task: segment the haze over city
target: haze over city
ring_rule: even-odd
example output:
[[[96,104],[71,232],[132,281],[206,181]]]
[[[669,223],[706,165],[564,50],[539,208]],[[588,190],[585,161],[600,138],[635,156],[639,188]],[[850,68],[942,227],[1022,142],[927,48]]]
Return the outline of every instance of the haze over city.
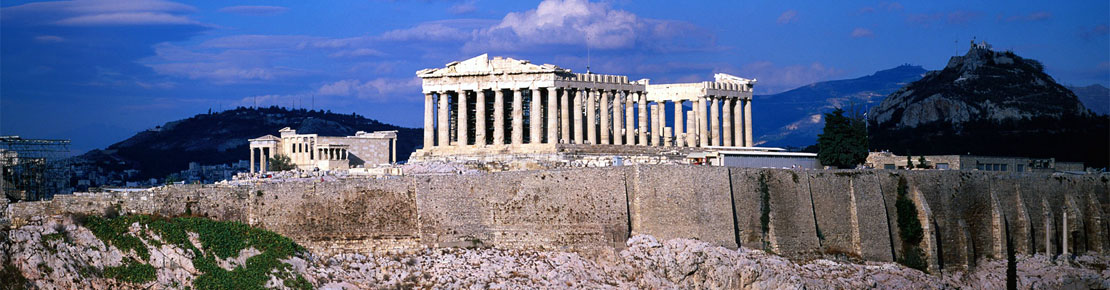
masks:
[[[419,80],[412,72],[485,53],[559,65],[579,72],[592,71],[667,82],[706,81],[717,71],[759,79],[755,94],[776,93],[819,81],[858,77],[906,63],[941,70],[949,56],[965,53],[972,38],[989,41],[998,50],[1011,50],[1044,63],[1047,72],[1063,85],[1110,84],[1110,29],[1106,20],[1110,5],[1107,1],[1079,1],[1050,6],[1042,2],[977,2],[955,1],[905,2],[869,1],[788,3],[723,1],[688,1],[679,6],[670,1],[409,1],[249,2],[239,1],[190,3],[163,1],[5,1],[0,9],[0,58],[0,134],[39,138],[71,138],[74,154],[105,146],[162,123],[205,112],[245,106],[281,106],[355,113],[400,126],[421,127],[422,99]]]

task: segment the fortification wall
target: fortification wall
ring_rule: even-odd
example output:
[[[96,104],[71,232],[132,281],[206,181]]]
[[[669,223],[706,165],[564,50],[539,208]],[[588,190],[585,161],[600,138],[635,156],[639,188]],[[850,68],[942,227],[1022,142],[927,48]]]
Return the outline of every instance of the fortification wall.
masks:
[[[1110,231],[1106,217],[1110,179],[1107,175],[1008,174],[954,171],[888,171],[884,170],[806,171],[731,168],[683,165],[656,165],[512,172],[470,175],[409,176],[389,179],[352,179],[336,181],[265,182],[246,186],[208,185],[171,186],[143,192],[58,195],[54,200],[9,204],[3,216],[18,227],[33,216],[66,213],[106,214],[110,212],[179,215],[187,214],[246,223],[283,234],[320,253],[409,249],[425,246],[484,246],[575,251],[592,254],[613,254],[633,234],[648,234],[663,238],[693,238],[728,247],[760,248],[795,257],[823,254],[844,255],[872,261],[896,261],[904,258],[896,204],[899,180],[904,180],[926,237],[921,244],[929,269],[970,267],[983,258],[1003,259],[1008,250],[1005,239],[1013,239],[1013,252],[1062,254],[1066,247],[1069,253],[1106,253],[1110,248]]]

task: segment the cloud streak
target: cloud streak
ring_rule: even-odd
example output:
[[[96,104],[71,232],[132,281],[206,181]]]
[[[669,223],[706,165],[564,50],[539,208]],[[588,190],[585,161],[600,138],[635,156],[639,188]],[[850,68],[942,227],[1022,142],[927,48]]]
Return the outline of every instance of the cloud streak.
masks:
[[[289,8],[278,6],[249,6],[246,5],[242,6],[235,6],[225,7],[218,10],[219,12],[246,15],[264,16],[277,15],[286,12]]]

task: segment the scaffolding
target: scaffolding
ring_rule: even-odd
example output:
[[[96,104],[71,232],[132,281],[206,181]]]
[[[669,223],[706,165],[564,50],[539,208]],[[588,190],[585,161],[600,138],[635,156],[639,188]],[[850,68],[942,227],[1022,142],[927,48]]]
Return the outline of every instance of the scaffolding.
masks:
[[[29,201],[51,199],[55,194],[60,193],[69,185],[65,172],[69,149],[70,140],[46,139],[25,139],[18,136],[0,136],[0,182],[1,198]]]

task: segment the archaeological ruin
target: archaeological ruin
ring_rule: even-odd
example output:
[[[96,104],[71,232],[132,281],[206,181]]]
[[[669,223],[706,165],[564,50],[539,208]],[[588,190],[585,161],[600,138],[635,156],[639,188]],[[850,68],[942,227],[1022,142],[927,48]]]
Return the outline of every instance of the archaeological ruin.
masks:
[[[476,159],[512,155],[548,156],[558,155],[564,158],[575,152],[599,152],[618,155],[655,155],[664,150],[695,151],[713,146],[744,148],[753,146],[751,118],[752,89],[756,81],[719,73],[712,82],[667,84],[650,84],[649,79],[631,81],[627,76],[579,73],[550,64],[536,65],[526,60],[498,57],[490,58],[485,54],[467,60],[448,63],[445,67],[421,70],[415,74],[422,79],[424,98],[424,147],[413,154],[412,161]],[[667,106],[673,107],[673,126],[667,126]]]
[[[267,135],[249,140],[250,144],[250,173],[267,172],[269,159],[277,155],[288,156],[297,169],[309,171],[316,170],[339,170],[383,164],[390,164],[396,162],[396,151],[397,131],[358,132],[353,136],[318,136],[318,134],[299,134],[293,129],[287,127],[279,130],[279,136]]]

